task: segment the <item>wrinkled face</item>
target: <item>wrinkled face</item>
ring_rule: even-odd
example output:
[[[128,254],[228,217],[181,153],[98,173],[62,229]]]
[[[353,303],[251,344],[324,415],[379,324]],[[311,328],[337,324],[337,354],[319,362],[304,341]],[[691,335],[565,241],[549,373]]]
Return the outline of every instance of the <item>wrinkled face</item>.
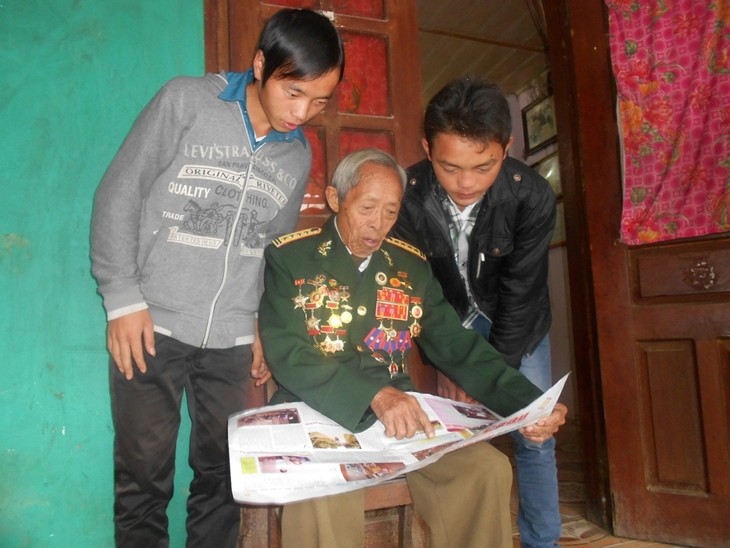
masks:
[[[281,132],[290,132],[309,121],[324,110],[329,100],[332,96],[339,81],[340,72],[337,68],[319,77],[305,80],[286,78],[278,78],[275,73],[268,79],[265,85],[261,85],[261,76],[263,72],[263,54],[259,51],[255,56],[253,66],[258,88],[258,96],[261,106],[270,126],[275,130]]]
[[[359,182],[347,193],[344,200],[340,201],[335,187],[327,186],[326,195],[329,205],[336,214],[337,226],[342,239],[354,256],[365,258],[378,250],[397,219],[403,193],[400,179],[394,169],[375,163],[369,163],[362,165]]]
[[[439,133],[435,137],[430,148],[424,138],[422,143],[439,182],[460,210],[474,203],[494,184],[512,140],[504,148],[499,142],[493,141],[483,143],[467,139],[459,135],[448,133]]]

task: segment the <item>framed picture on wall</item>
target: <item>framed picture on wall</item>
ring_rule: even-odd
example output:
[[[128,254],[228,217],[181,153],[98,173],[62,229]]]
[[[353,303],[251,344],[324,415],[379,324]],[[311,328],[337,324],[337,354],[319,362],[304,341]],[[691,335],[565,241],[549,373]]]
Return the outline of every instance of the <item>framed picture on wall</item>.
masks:
[[[561,198],[556,205],[556,221],[550,245],[551,248],[558,246],[565,245],[566,232],[565,227],[564,204]]]
[[[557,130],[554,109],[554,98],[551,94],[550,96],[539,99],[526,106],[522,111],[522,117],[525,140],[525,155],[528,156],[540,149],[557,140]]]
[[[549,182],[557,197],[562,197],[562,191],[560,175],[559,157],[557,151],[540,160],[531,166],[534,169]]]

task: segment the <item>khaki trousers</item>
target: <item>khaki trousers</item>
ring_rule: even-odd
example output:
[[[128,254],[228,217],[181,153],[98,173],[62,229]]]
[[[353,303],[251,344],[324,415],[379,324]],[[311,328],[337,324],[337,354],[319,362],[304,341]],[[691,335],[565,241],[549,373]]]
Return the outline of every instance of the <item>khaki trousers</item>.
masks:
[[[512,528],[509,504],[512,478],[511,466],[506,456],[487,443],[477,443],[445,455],[435,463],[406,475],[415,509],[430,528],[430,548],[507,548],[512,546]],[[320,498],[284,506],[282,514],[282,548],[362,548],[364,544],[364,498],[363,489],[353,492]]]

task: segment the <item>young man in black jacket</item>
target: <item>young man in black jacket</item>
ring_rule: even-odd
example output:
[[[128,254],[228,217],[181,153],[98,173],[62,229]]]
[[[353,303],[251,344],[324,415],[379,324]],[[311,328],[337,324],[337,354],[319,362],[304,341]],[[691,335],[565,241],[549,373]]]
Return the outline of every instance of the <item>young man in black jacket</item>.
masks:
[[[450,82],[430,102],[425,113],[423,146],[429,158],[408,168],[409,181],[393,235],[419,247],[426,255],[447,299],[457,311],[464,325],[480,332],[503,356],[507,362],[544,390],[552,384],[549,337],[551,315],[547,281],[549,246],[555,222],[555,196],[548,182],[529,167],[506,155],[512,141],[511,117],[506,99],[497,86],[482,81],[465,78]],[[515,449],[520,498],[518,521],[522,546],[556,546],[561,530],[554,445],[554,439],[542,444],[536,444],[515,433]],[[467,400],[471,397],[444,375],[439,375],[439,394],[450,398]]]

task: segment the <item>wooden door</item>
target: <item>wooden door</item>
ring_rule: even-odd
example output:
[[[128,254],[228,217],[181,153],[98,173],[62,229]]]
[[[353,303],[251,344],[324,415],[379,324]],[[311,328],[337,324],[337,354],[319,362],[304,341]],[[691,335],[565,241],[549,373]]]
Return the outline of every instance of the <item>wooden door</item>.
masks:
[[[206,0],[206,71],[245,70],[250,66],[257,38],[265,20],[284,7],[303,7],[322,11],[331,18],[343,37],[346,54],[345,73],[336,96],[324,113],[311,122],[305,130],[313,149],[313,165],[302,210],[301,226],[319,225],[327,214],[323,189],[340,159],[351,151],[368,146],[374,146],[390,152],[405,167],[424,157],[420,146],[421,100],[421,84],[415,0]]]
[[[597,476],[588,478],[590,493],[603,499],[589,501],[589,507],[599,521],[609,517],[616,535],[695,546],[729,546],[730,534],[730,237],[720,237],[629,248],[618,241],[622,194],[613,84],[610,67],[606,16],[602,0],[544,0],[551,40],[562,172],[569,175],[565,210],[571,280],[576,280],[573,310],[580,354],[578,375],[581,416],[589,421],[588,453],[597,460],[590,464]],[[600,438],[605,427],[605,446]]]

